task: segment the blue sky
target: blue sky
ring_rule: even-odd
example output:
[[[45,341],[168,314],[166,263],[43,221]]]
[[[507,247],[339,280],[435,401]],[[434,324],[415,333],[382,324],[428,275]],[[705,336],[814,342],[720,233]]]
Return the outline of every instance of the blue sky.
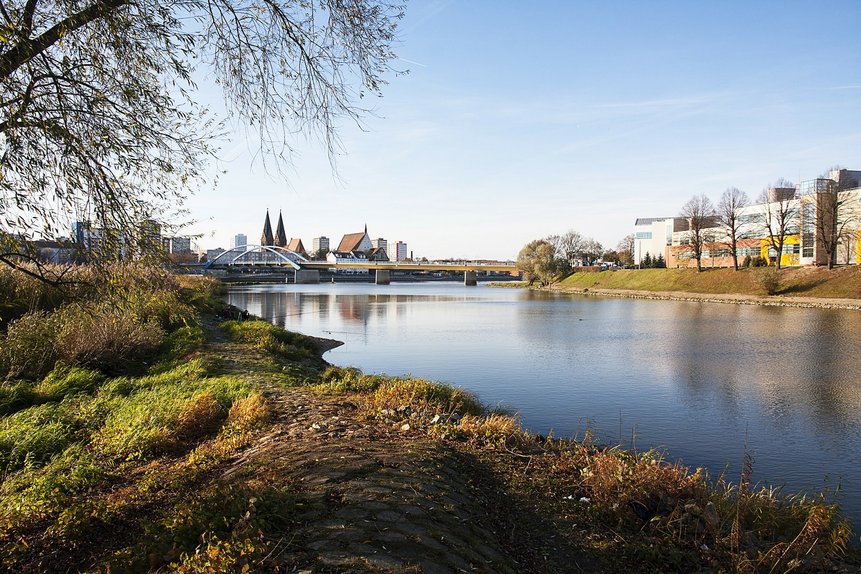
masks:
[[[782,177],[793,180],[813,178],[834,164],[861,170],[861,2],[587,2],[413,1],[401,26],[397,65],[410,73],[392,78],[361,129],[346,122],[340,126],[344,148],[334,176],[321,142],[297,140],[298,155],[285,180],[267,173],[240,129],[234,141],[222,146],[223,167],[217,188],[200,192],[186,203],[197,223],[186,231],[200,234],[202,248],[227,247],[233,233],[246,233],[251,241],[258,240],[267,207],[274,216],[283,209],[287,236],[300,237],[309,249],[312,238],[323,234],[335,241],[367,224],[370,236],[405,241],[416,257],[515,258],[521,246],[533,239],[574,229],[611,247],[632,230],[635,217],[673,216],[693,194],[706,193],[716,201],[725,188],[736,185],[754,198],[768,183]]]

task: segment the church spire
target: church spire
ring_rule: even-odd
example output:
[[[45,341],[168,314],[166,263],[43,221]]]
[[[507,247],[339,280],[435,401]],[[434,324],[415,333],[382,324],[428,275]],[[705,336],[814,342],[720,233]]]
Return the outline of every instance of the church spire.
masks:
[[[276,233],[274,239],[274,245],[281,247],[287,247],[287,240],[282,215],[279,209],[279,217],[277,225]]]
[[[274,241],[269,214],[267,208],[263,231],[261,238],[261,246],[269,246],[273,245]]]

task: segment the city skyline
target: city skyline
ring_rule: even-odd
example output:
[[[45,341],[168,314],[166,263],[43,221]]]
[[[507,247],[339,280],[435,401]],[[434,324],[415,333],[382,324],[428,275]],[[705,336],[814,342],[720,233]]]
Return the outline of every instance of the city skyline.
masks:
[[[262,211],[283,209],[287,235],[308,241],[317,236],[339,237],[367,224],[374,236],[406,240],[417,256],[509,259],[528,241],[573,228],[611,248],[632,230],[636,216],[674,217],[688,198],[703,192],[716,199],[729,186],[739,187],[752,196],[777,179],[809,180],[833,165],[857,166],[861,142],[861,82],[852,79],[861,44],[851,25],[861,16],[861,5],[849,1],[811,5],[777,3],[698,5],[668,2],[645,5],[622,2],[578,7],[560,2],[541,3],[541,7],[475,2],[434,2],[408,6],[397,51],[407,75],[391,78],[382,98],[359,102],[373,108],[362,129],[343,122],[340,127],[344,151],[333,176],[323,144],[301,138],[287,182],[265,170],[245,127],[233,126],[240,135],[222,148],[218,188],[199,192],[186,204],[199,223],[183,231],[201,235],[201,248],[225,247],[236,232],[255,237]]]

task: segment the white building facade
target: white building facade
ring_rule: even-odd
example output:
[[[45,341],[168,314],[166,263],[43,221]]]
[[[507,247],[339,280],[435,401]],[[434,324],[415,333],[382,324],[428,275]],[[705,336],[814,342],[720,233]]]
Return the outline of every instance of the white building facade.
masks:
[[[390,261],[403,261],[407,259],[407,243],[400,241],[391,243],[387,245],[387,255]]]

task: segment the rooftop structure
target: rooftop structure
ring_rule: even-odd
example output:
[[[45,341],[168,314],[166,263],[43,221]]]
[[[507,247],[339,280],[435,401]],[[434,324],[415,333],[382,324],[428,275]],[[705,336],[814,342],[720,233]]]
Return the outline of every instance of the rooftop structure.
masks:
[[[358,251],[367,252],[373,247],[367,233],[367,225],[365,225],[364,231],[356,233],[348,234],[344,235],[336,251],[341,252],[349,252]]]
[[[285,229],[281,212],[279,210],[279,216],[276,231],[274,238],[274,245],[279,247],[283,247],[287,246],[287,241]]]
[[[264,224],[263,230],[260,243],[263,246],[270,246],[274,245],[274,238],[268,211],[267,208]]]

